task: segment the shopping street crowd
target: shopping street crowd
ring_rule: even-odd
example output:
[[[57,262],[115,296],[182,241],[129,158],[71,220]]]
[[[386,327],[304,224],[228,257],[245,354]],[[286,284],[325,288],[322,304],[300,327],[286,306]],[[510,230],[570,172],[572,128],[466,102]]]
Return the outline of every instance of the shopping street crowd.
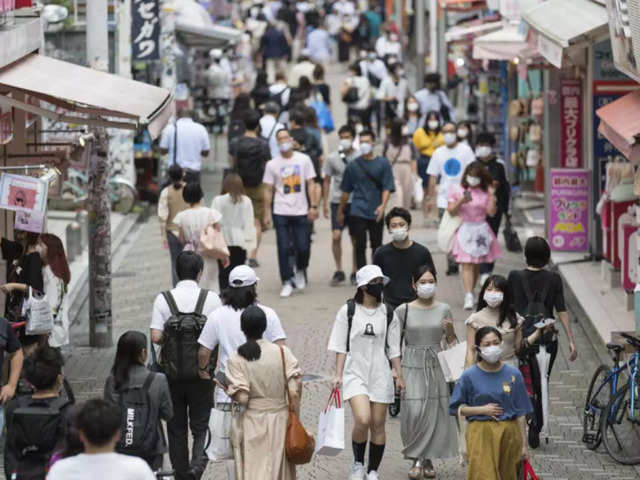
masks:
[[[77,406],[63,371],[63,355],[69,347],[66,290],[70,275],[61,241],[53,235],[17,231],[15,240],[2,239],[2,252],[9,265],[8,282],[0,288],[7,296],[6,319],[0,319],[0,347],[9,355],[8,379],[0,394],[4,407],[6,478],[11,479],[80,479],[90,470],[95,478],[153,479],[162,468],[166,451],[176,480],[200,479],[209,461],[226,461],[228,479],[295,479],[295,465],[309,461],[313,448],[307,430],[290,427],[303,402],[302,371],[275,310],[258,302],[261,238],[274,229],[283,299],[307,290],[307,269],[312,258],[321,258],[325,252],[312,251],[315,222],[321,215],[330,220],[335,273],[325,281],[338,288],[351,289],[350,298],[337,312],[328,343],[328,355],[335,355],[332,401],[348,400],[353,418],[351,480],[375,480],[384,455],[386,411],[399,397],[404,457],[409,461],[408,479],[437,478],[433,460],[460,457],[466,459],[468,480],[517,479],[522,463],[546,433],[545,398],[542,393],[558,349],[558,322],[569,338],[571,361],[577,357],[559,275],[545,269],[551,257],[546,239],[531,236],[524,247],[526,265],[506,277],[493,274],[493,264],[503,255],[497,235],[509,211],[510,189],[503,163],[494,150],[495,134],[459,120],[437,73],[426,74],[423,87],[411,93],[404,69],[403,43],[394,24],[383,21],[375,3],[341,0],[333,2],[270,2],[250,4],[243,15],[250,46],[243,58],[244,70],[234,69],[222,51],[211,51],[207,74],[209,100],[229,102],[230,111],[226,130],[230,168],[224,172],[222,191],[208,206],[201,183],[202,161],[211,151],[208,131],[191,109],[183,106],[163,132],[159,145],[167,160],[167,178],[158,203],[159,227],[171,260],[173,290],[159,293],[150,312],[150,335],[132,330],[120,336],[111,374],[104,385],[104,397]],[[450,306],[438,300],[438,275],[429,248],[411,239],[413,209],[421,209],[427,226],[438,230],[439,247],[449,255],[446,275],[461,275],[460,302],[467,311],[466,338],[456,338]],[[336,125],[335,98],[324,78],[325,68],[336,57],[349,71],[338,94],[347,111],[347,120]],[[542,348],[552,356],[547,371],[540,369],[535,357]],[[319,451],[345,448],[329,444],[326,431],[315,439]],[[338,134],[338,147],[330,150],[328,136]],[[383,245],[383,231],[387,230],[392,240]],[[294,440],[308,448],[293,449]]]

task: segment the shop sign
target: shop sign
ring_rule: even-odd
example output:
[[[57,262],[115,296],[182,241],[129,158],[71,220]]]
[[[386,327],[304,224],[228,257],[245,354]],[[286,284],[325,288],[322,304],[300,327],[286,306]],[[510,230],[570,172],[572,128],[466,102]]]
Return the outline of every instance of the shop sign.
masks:
[[[0,179],[0,208],[15,211],[38,212],[44,214],[46,210],[49,185],[46,181],[34,177],[3,173]]]
[[[561,160],[563,168],[578,168],[582,167],[582,92],[581,81],[577,79],[566,79],[561,81]]]
[[[589,211],[590,189],[589,185],[590,171],[585,169],[550,169],[549,205],[548,227],[551,249],[555,251],[584,251],[588,249],[589,227]]]
[[[160,23],[160,17],[159,0],[132,0],[132,29],[131,33],[132,45],[132,61],[138,61],[159,60]]]
[[[10,142],[13,136],[13,124],[12,107],[0,103],[0,145],[5,144]]]
[[[540,54],[550,63],[557,68],[562,68],[563,48],[562,46],[549,39],[549,38],[542,34],[537,34],[537,49]]]
[[[640,27],[640,7],[637,2],[626,0],[607,0],[607,7],[609,19],[609,25],[610,37],[615,65],[618,69],[637,81],[640,81],[640,47],[638,43],[640,39],[637,32]]]

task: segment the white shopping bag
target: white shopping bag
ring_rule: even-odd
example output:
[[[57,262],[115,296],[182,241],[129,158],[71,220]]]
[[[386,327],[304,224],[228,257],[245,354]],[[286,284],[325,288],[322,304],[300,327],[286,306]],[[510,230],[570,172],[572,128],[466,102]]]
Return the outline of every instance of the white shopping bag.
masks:
[[[212,461],[233,460],[233,452],[230,435],[230,430],[232,418],[232,412],[228,412],[219,410],[214,407],[211,411],[209,422],[209,429],[211,440],[209,445],[206,450],[207,457]]]
[[[25,331],[26,335],[36,335],[47,334],[52,331],[54,324],[53,314],[48,300],[43,294],[35,293],[31,287],[29,287],[28,298],[27,323]]]
[[[420,177],[414,176],[413,191],[413,197],[414,201],[418,207],[421,205],[424,198],[424,190],[422,180]]]
[[[464,369],[467,347],[467,342],[459,343],[451,348],[442,351],[437,354],[439,362],[445,378],[446,382],[456,382],[460,377]]]
[[[320,413],[319,417],[318,432],[316,438],[316,447],[315,454],[330,456],[337,456],[345,447],[345,436],[344,432],[345,426],[345,421],[344,410],[341,404],[340,393],[338,389],[334,389],[331,393],[328,403],[324,410]]]

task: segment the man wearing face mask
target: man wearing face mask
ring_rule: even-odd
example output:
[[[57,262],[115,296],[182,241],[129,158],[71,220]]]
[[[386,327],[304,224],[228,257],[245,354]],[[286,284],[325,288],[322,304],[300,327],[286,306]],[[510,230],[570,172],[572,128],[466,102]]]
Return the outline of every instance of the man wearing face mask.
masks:
[[[395,118],[404,116],[404,103],[409,94],[409,90],[407,81],[404,76],[404,69],[400,63],[394,63],[389,68],[390,75],[383,80],[378,91],[378,98],[384,102],[385,107],[384,112],[386,122]]]
[[[384,31],[384,35],[377,39],[375,46],[375,50],[379,58],[385,59],[387,56],[394,55],[400,62],[402,59],[402,46],[400,42],[399,35],[393,31],[391,27],[387,26]]]
[[[350,218],[349,214],[351,205],[350,198],[345,207],[345,222],[339,225],[337,216],[342,192],[340,188],[346,166],[359,156],[360,152],[354,148],[355,130],[349,125],[344,125],[338,130],[339,139],[339,149],[328,156],[327,160],[323,165],[323,191],[329,193],[323,196],[323,208],[324,218],[331,218],[332,238],[332,252],[336,266],[336,270],[329,285],[336,286],[346,281],[346,277],[342,263],[342,233],[346,226],[353,246],[354,240],[350,225]],[[352,285],[355,281],[356,268],[354,250],[352,254],[352,270],[351,277]]]
[[[477,136],[475,153],[477,158],[486,166],[494,180],[494,186],[498,210],[495,216],[486,218],[487,222],[495,234],[498,234],[503,215],[508,214],[510,197],[510,185],[506,176],[504,164],[498,158],[493,149],[495,145],[495,134],[488,132],[482,132]],[[494,264],[482,264],[480,268],[480,285],[483,285],[485,280],[493,272]]]
[[[306,155],[293,150],[293,140],[287,129],[282,129],[275,133],[281,155],[267,162],[263,179],[264,187],[264,225],[268,228],[271,224],[271,204],[273,196],[273,221],[276,231],[279,267],[283,286],[280,297],[288,297],[292,294],[294,287],[301,290],[306,287],[306,270],[309,264],[310,248],[310,223],[317,219],[320,193],[315,182],[316,173],[311,159]],[[291,262],[292,246],[294,247],[296,260],[296,271],[295,276]]]
[[[373,259],[373,264],[378,265],[386,276],[390,277],[390,282],[385,286],[384,293],[385,302],[395,308],[404,303],[413,301],[417,296],[412,281],[412,273],[417,265],[428,265],[435,273],[435,268],[431,254],[427,248],[411,239],[409,235],[412,220],[410,212],[403,208],[395,207],[385,216],[385,222],[392,239],[390,243],[384,245],[375,252]]]
[[[366,259],[367,231],[372,251],[375,252],[382,242],[384,213],[391,193],[395,190],[394,181],[391,165],[386,158],[374,155],[373,148],[375,137],[373,132],[366,130],[360,134],[360,147],[361,156],[347,165],[341,185],[342,194],[338,211],[338,224],[344,224],[345,214],[345,208],[352,193],[352,198],[350,214],[350,225],[355,238],[356,262],[358,269],[367,264]]]
[[[438,111],[441,115],[441,121],[446,122],[456,122],[456,112],[446,94],[440,87],[440,73],[429,73],[425,75],[425,87],[415,93],[415,97],[420,105],[420,124],[423,125],[426,119],[427,113],[431,111]]]
[[[370,49],[363,51],[364,57],[359,63],[362,73],[369,81],[372,93],[372,98],[370,108],[366,118],[371,118],[371,112],[375,116],[376,122],[376,132],[379,137],[381,129],[383,124],[380,97],[380,92],[382,83],[388,76],[388,71],[384,61],[378,58],[375,50]]]

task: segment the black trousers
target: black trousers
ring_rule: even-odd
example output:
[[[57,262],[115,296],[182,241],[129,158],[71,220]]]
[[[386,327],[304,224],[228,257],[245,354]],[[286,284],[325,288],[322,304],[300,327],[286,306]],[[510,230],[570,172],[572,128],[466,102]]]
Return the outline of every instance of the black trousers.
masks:
[[[498,235],[503,214],[502,210],[498,210],[498,212],[492,217],[487,217],[486,220],[492,230],[496,236]],[[494,269],[494,263],[483,263],[480,267],[480,274],[484,274],[486,273],[491,274]]]
[[[228,247],[230,255],[229,260],[230,260],[230,264],[227,268],[223,268],[222,263],[218,260],[219,270],[219,285],[220,291],[221,291],[229,287],[229,277],[231,270],[237,266],[245,264],[247,257],[247,251],[241,247],[233,246]]]
[[[207,465],[208,461],[205,451],[210,413],[213,403],[213,383],[208,380],[168,380],[174,411],[174,416],[167,424],[170,461],[176,473],[176,480],[190,480],[194,478],[189,473],[190,469],[195,473],[195,479],[199,480]],[[189,456],[188,437],[189,427],[193,438],[193,444],[191,457]]]
[[[350,215],[350,220],[351,233],[355,240],[355,251],[357,268],[359,269],[367,264],[366,252],[367,242],[367,231],[369,234],[369,238],[372,254],[381,246],[383,235],[383,222]]]
[[[184,181],[187,183],[200,183],[201,179],[201,172],[195,170],[185,169],[184,177]]]

